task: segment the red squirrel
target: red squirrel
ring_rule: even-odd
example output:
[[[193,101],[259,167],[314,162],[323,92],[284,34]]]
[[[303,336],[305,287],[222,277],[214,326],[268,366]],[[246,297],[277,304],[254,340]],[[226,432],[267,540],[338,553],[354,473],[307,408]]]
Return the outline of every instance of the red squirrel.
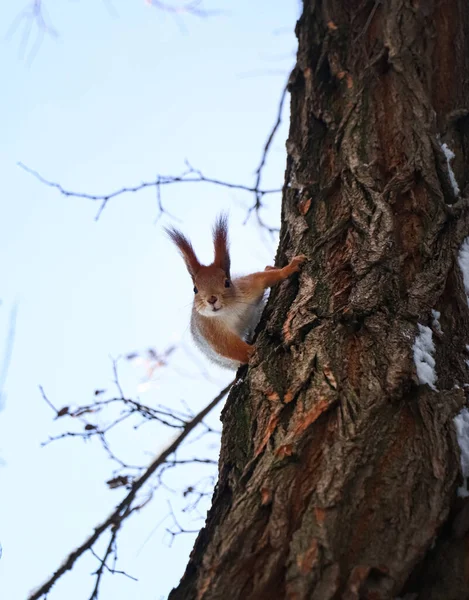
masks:
[[[165,229],[169,236],[179,250],[194,284],[194,299],[191,320],[191,332],[196,344],[203,353],[214,362],[223,367],[235,369],[248,362],[255,348],[245,341],[248,334],[253,331],[259,319],[263,306],[264,290],[300,271],[300,266],[307,258],[303,255],[296,256],[284,268],[266,267],[265,271],[231,279],[230,272],[230,257],[228,245],[228,227],[226,215],[222,214],[217,219],[213,227],[214,259],[213,263],[207,266],[201,264],[197,258],[191,243],[180,231],[174,228]]]

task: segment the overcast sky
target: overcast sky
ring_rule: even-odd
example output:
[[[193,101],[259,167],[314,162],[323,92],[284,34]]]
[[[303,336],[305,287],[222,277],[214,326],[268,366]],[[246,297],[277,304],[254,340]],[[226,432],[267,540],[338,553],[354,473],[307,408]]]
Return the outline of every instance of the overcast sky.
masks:
[[[213,0],[204,6],[227,11],[202,20],[189,15],[176,18],[140,0],[111,2],[45,0],[50,21],[60,36],[55,40],[47,36],[37,45],[35,27],[26,39],[26,21],[16,21],[26,1],[0,5],[2,93],[0,97],[0,170],[2,182],[0,209],[0,375],[13,306],[18,305],[14,345],[5,390],[5,404],[0,416],[0,542],[4,550],[0,563],[0,598],[24,600],[120,501],[125,491],[106,488],[114,467],[97,445],[70,438],[41,448],[41,442],[68,429],[42,399],[37,386],[42,385],[50,400],[58,407],[91,402],[96,388],[114,394],[111,358],[152,347],[160,351],[177,342],[178,349],[150,387],[141,385],[145,369],[121,360],[119,372],[126,394],[152,405],[160,403],[180,409],[185,401],[195,413],[207,404],[233,375],[208,364],[196,351],[187,332],[193,288],[179,256],[162,232],[162,225],[180,225],[191,238],[201,260],[211,260],[210,228],[219,210],[229,209],[233,272],[250,272],[273,263],[277,243],[252,220],[243,225],[252,196],[203,184],[179,184],[163,189],[163,203],[181,223],[165,215],[155,224],[158,213],[154,189],[113,199],[96,223],[97,204],[85,199],[65,198],[18,168],[18,160],[68,189],[100,194],[162,175],[180,175],[186,158],[207,176],[252,185],[265,140],[275,120],[281,90],[294,63],[297,1],[239,0],[235,3]],[[100,599],[164,599],[184,570],[195,535],[177,535],[170,548],[168,500],[186,527],[197,530],[204,521],[180,512],[186,503],[181,494],[161,489],[150,504],[125,527],[119,543],[119,566],[140,580],[136,583],[120,576],[106,577]],[[147,426],[137,429],[122,427],[111,439],[125,459],[147,464],[175,433],[160,427]],[[97,562],[88,555],[55,587],[48,600],[88,600]],[[271,152],[263,186],[282,187],[289,107],[287,100],[283,123]],[[212,466],[203,466],[169,473],[166,485],[178,490],[215,472]],[[212,434],[186,448],[186,455],[216,457],[218,437]],[[278,225],[280,198],[268,196],[263,216],[269,223]],[[218,412],[209,421],[219,429]]]

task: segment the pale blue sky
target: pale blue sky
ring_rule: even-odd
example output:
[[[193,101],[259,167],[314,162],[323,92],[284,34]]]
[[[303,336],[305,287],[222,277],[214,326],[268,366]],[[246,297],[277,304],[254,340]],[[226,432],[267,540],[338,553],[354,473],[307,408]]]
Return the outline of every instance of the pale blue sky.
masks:
[[[142,401],[178,406],[183,399],[196,411],[204,406],[232,376],[200,360],[213,380],[204,379],[184,347],[193,348],[187,328],[193,289],[182,262],[161,231],[169,218],[153,224],[157,213],[154,189],[112,200],[97,223],[94,219],[98,206],[88,200],[64,198],[15,166],[18,160],[70,189],[99,193],[153,178],[157,174],[180,174],[186,158],[208,176],[250,184],[267,135],[275,119],[281,89],[294,62],[297,1],[240,0],[235,3],[213,0],[206,6],[226,10],[226,14],[201,20],[187,15],[179,20],[139,1],[115,0],[116,17],[110,15],[104,2],[45,0],[51,20],[60,35],[57,41],[45,38],[32,62],[20,57],[21,29],[1,42],[0,69],[3,84],[0,99],[0,172],[2,183],[0,210],[0,349],[7,334],[9,311],[16,301],[19,305],[14,351],[7,382],[5,408],[0,414],[1,499],[0,504],[0,541],[4,549],[0,565],[0,598],[22,600],[56,568],[68,552],[78,545],[122,498],[123,490],[109,491],[105,484],[113,469],[97,446],[69,439],[41,449],[40,442],[63,431],[68,423],[54,420],[37,389],[41,384],[55,405],[89,403],[94,390],[113,386],[110,357],[153,346],[161,350],[177,339],[182,345],[156,385],[142,395]],[[182,574],[195,536],[178,536],[170,549],[163,525],[148,536],[166,514],[168,497],[176,508],[185,506],[179,495],[161,494],[123,530],[120,543],[120,567],[139,578],[138,584],[118,576],[105,578],[101,599],[126,600],[132,595],[143,600],[164,598]],[[230,210],[233,269],[243,273],[272,263],[277,243],[259,230],[254,220],[242,226],[252,196],[202,184],[166,187],[162,199],[170,211],[181,219],[202,259],[210,259],[210,227],[219,209]],[[144,427],[138,430],[124,429],[112,439],[127,458],[147,462],[164,447],[172,432]],[[93,581],[89,574],[97,565],[89,555],[52,592],[48,600],[88,600]],[[281,187],[285,165],[284,143],[288,125],[285,121],[273,147],[265,177],[265,187]],[[5,33],[27,1],[0,6],[0,23]],[[128,394],[136,396],[140,372],[125,364],[121,374]],[[279,218],[279,198],[268,197],[265,218],[275,224]],[[207,438],[186,451],[213,455],[216,440]],[[182,488],[196,471],[172,473],[168,482]]]

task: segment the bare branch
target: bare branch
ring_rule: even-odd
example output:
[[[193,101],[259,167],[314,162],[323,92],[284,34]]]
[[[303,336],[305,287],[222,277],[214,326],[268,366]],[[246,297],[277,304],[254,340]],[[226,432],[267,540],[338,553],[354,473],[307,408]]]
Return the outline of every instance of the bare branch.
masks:
[[[28,56],[28,63],[32,62],[36,55],[43,40],[46,35],[55,39],[58,37],[58,33],[51,23],[42,0],[30,0],[23,10],[20,12],[12,23],[7,33],[7,38],[11,38],[14,33],[23,25],[23,33],[20,45],[20,56],[24,56],[27,47],[34,28],[36,29],[36,37]]]
[[[255,172],[256,177],[254,186],[254,190],[259,190],[260,188],[263,170],[265,166],[268,154],[277,131],[281,123],[284,104],[288,89],[288,84],[286,84],[282,91],[278,107],[276,120],[271,130],[264,146],[260,162]],[[255,191],[255,201],[249,210],[245,222],[248,220],[252,212],[255,211],[259,225],[266,229],[271,233],[275,233],[280,230],[277,228],[270,227],[261,219],[260,210],[263,206],[262,201],[262,196]]]
[[[173,519],[173,524],[176,528],[176,530],[168,528],[166,529],[167,533],[171,535],[171,540],[168,546],[171,546],[173,541],[176,536],[181,534],[188,533],[198,533],[199,529],[193,530],[188,530],[181,526],[175,515],[170,502],[168,502],[169,510],[169,515]]]
[[[283,108],[288,88],[287,83],[283,89],[281,95],[278,107],[277,116],[275,123],[268,137],[264,147],[260,163],[256,170],[256,174],[255,189],[259,189],[261,181],[262,171],[265,165],[268,153],[276,133],[281,123],[282,119]]]
[[[134,510],[138,510],[141,506],[136,507],[132,506],[137,494],[160,466],[164,464],[169,456],[174,453],[191,432],[196,428],[211,411],[227,394],[234,382],[231,382],[201,411],[189,422],[185,426],[181,432],[168,447],[155,458],[142,476],[133,482],[129,492],[107,519],[95,527],[94,531],[77,549],[70,553],[63,563],[43,585],[29,596],[28,600],[38,600],[47,595],[56,582],[68,571],[72,569],[75,563],[83,554],[91,549],[104,532],[110,528],[117,529],[121,526],[123,522]],[[96,598],[95,594],[92,598]]]
[[[91,547],[90,550],[100,563],[98,568],[95,573],[96,578],[95,585],[89,600],[97,600],[101,581],[104,571],[106,570],[112,574],[118,574],[123,575],[137,582],[137,579],[124,571],[118,570],[115,567],[117,563],[117,535],[124,519],[128,517],[131,511],[129,510],[123,515],[122,519],[111,528],[111,534],[109,542],[102,560]],[[107,563],[107,559],[114,555],[114,565],[111,569]]]
[[[189,410],[182,412],[160,405],[153,407],[147,405],[137,400],[126,397],[118,377],[117,360],[112,359],[114,380],[119,396],[105,399],[100,399],[105,390],[96,390],[93,401],[89,404],[79,405],[78,407],[64,406],[59,409],[50,401],[42,387],[39,388],[43,399],[54,412],[56,419],[67,418],[82,423],[82,430],[67,431],[55,436],[50,436],[48,440],[42,443],[42,447],[64,438],[78,438],[86,441],[97,439],[110,459],[119,465],[108,482],[109,488],[114,488],[129,484],[140,474],[146,470],[144,466],[130,464],[117,456],[111,448],[106,436],[113,429],[135,416],[141,416],[142,422],[133,426],[134,430],[138,428],[144,423],[156,422],[167,427],[182,430],[194,418],[194,414]],[[151,348],[147,351],[151,361],[162,366],[166,365],[167,358],[172,352],[174,347],[169,347],[162,354]],[[105,411],[111,415],[111,419],[101,424],[96,423],[96,416]],[[202,422],[203,428],[201,435],[215,432],[206,424]],[[133,358],[141,355],[134,353],[128,356]],[[116,476],[124,469],[127,473]],[[124,407],[116,413],[120,405]],[[178,464],[173,460],[172,465]],[[153,366],[152,371],[157,367]]]
[[[87,199],[101,204],[94,220],[98,220],[110,200],[121,195],[139,192],[148,188],[154,188],[156,192],[157,215],[156,222],[164,214],[174,218],[163,205],[162,192],[162,186],[185,183],[205,183],[251,193],[254,195],[254,203],[248,210],[245,223],[255,211],[258,224],[272,235],[279,232],[278,227],[270,227],[262,218],[260,212],[263,207],[263,198],[267,195],[281,193],[282,189],[265,189],[261,188],[262,175],[273,141],[282,121],[282,115],[288,88],[287,83],[282,90],[278,106],[276,120],[268,136],[263,149],[260,162],[255,172],[255,181],[253,186],[229,182],[206,176],[200,170],[195,168],[186,160],[187,169],[178,176],[164,175],[157,174],[153,181],[145,181],[133,186],[126,186],[105,194],[92,194],[85,192],[78,192],[64,188],[61,184],[45,178],[40,173],[19,161],[17,165],[42,183],[59,191],[62,196]],[[198,2],[189,2],[185,7],[191,6],[194,10]],[[161,4],[153,2],[154,6]]]
[[[28,54],[28,64],[33,61],[45,37],[48,36],[55,39],[59,37],[58,31],[53,27],[43,0],[29,0],[24,8],[16,17],[11,24],[6,37],[11,38],[22,25],[23,29],[20,45],[20,57],[24,57],[26,50],[34,31],[36,35]],[[200,18],[205,18],[227,13],[225,11],[205,9],[202,4],[202,0],[191,0],[184,2],[175,3],[165,2],[161,0],[146,0],[149,5],[171,14],[176,17],[184,15],[189,15]],[[102,0],[110,16],[116,17],[118,13],[111,0]]]
[[[39,386],[39,389],[43,398],[48,405],[56,414],[56,418],[60,416],[60,412],[47,397],[44,390],[42,386]],[[68,406],[67,408],[67,413],[68,411]]]
[[[186,2],[182,2],[175,5],[170,4],[161,0],[146,0],[147,4],[158,8],[165,11],[179,15],[184,14],[189,14],[201,18],[222,14],[222,11],[216,10],[211,10],[203,8],[201,0],[190,0]]]
[[[17,165],[27,172],[32,175],[42,183],[57,190],[63,195],[67,197],[83,198],[102,203],[95,218],[97,221],[108,202],[108,201],[118,196],[125,194],[138,192],[147,188],[156,188],[158,195],[158,205],[159,215],[166,212],[162,205],[159,189],[164,186],[173,184],[190,183],[205,183],[252,193],[256,194],[256,198],[261,198],[265,195],[279,193],[282,189],[269,189],[265,190],[250,186],[223,181],[218,179],[204,176],[200,170],[196,170],[191,167],[179,176],[168,176],[158,175],[155,180],[144,182],[134,186],[124,187],[106,194],[92,194],[67,190],[57,183],[46,179],[36,171],[20,162]]]

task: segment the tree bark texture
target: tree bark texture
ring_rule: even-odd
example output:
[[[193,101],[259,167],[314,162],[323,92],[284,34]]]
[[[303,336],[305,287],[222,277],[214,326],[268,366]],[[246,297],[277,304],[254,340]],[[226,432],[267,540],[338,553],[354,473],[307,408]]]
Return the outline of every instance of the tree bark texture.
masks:
[[[309,259],[301,274],[273,290],[258,331],[256,353],[226,402],[218,483],[205,527],[200,533],[181,583],[170,595],[170,600],[263,599],[315,600],[403,598],[425,600],[469,599],[469,509],[456,493],[460,480],[459,452],[452,418],[465,404],[464,384],[469,383],[469,310],[456,254],[469,231],[468,204],[465,195],[469,174],[469,3],[465,0],[338,0],[324,1],[304,0],[304,9],[296,30],[299,42],[297,63],[291,77],[291,123],[277,265],[284,265],[294,254],[306,254]],[[419,323],[433,328],[437,378],[435,388],[419,384],[412,355]],[[462,195],[458,197],[452,186],[441,143],[446,142],[456,155],[453,166]],[[432,309],[441,311],[441,332],[432,323]]]

